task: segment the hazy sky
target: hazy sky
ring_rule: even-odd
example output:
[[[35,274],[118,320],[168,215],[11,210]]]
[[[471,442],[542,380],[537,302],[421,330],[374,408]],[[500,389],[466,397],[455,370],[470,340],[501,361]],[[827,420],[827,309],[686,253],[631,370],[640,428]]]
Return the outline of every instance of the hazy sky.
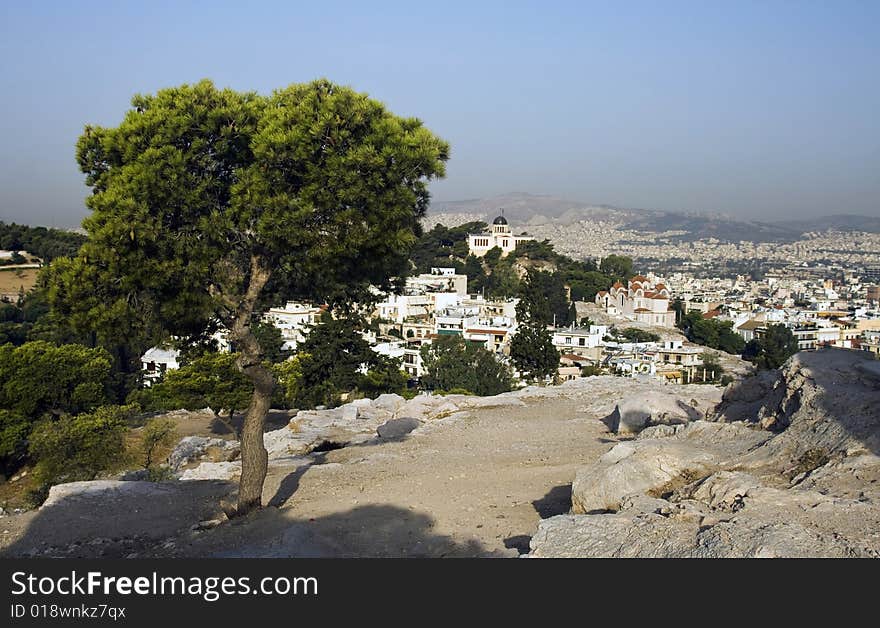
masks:
[[[417,116],[453,146],[447,179],[431,186],[436,200],[483,197],[512,191],[554,194],[583,201],[645,208],[718,211],[745,218],[772,219],[838,213],[880,214],[880,2],[578,2],[302,2],[67,1],[31,3],[1,0],[0,35],[0,219],[59,226],[76,226],[86,213],[82,200],[88,193],[74,160],[74,144],[85,123],[116,125],[136,93],[211,77],[218,85],[268,93],[274,88],[323,76],[383,100],[395,113]]]

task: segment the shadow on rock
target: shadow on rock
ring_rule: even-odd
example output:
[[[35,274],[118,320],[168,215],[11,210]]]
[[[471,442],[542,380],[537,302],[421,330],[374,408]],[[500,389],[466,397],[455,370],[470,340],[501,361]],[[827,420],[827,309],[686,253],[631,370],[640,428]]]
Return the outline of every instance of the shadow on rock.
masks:
[[[572,484],[566,484],[554,487],[543,497],[532,502],[533,506],[538,514],[543,519],[570,512],[572,504],[571,497]]]
[[[162,482],[100,480],[89,482],[77,482],[53,487],[48,499],[40,509],[26,515],[30,520],[23,535],[1,553],[5,557],[48,557],[117,558],[124,557],[186,531],[199,522],[222,517],[221,499],[230,497],[237,488],[233,483],[217,481]]]

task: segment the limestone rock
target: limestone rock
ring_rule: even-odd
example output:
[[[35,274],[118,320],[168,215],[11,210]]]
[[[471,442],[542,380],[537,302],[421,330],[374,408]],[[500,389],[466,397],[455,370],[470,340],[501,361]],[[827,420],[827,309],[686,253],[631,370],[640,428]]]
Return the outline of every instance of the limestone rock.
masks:
[[[378,409],[385,410],[389,412],[396,413],[406,401],[402,396],[391,393],[386,393],[381,395],[380,395],[373,401],[372,406]]]
[[[684,423],[702,418],[700,411],[678,398],[662,393],[644,393],[628,397],[618,403],[614,412],[603,420],[611,432],[618,433],[637,433],[651,425]]]
[[[880,399],[880,364],[859,352],[831,349],[794,355],[779,372],[767,372],[727,388],[715,416],[683,425],[658,425],[644,429],[635,440],[617,444],[594,464],[579,471],[572,488],[573,514],[543,520],[531,542],[531,556],[746,557],[880,557]]]
[[[181,439],[168,457],[168,463],[171,468],[176,471],[185,465],[198,459],[207,454],[210,447],[224,449],[237,446],[237,442],[217,438],[213,438],[198,436],[188,436]]]
[[[264,433],[264,444],[271,459],[305,455],[311,451],[316,445],[324,440],[321,435],[313,430],[303,431],[296,431],[288,427]]]
[[[187,469],[180,474],[179,479],[183,481],[200,480],[235,480],[241,475],[241,461],[233,462],[204,462],[192,469]]]
[[[595,463],[579,471],[572,486],[572,512],[581,514],[600,511],[619,510],[622,499],[633,495],[646,494],[650,491],[660,491],[677,479],[693,481],[710,473],[717,461],[717,456],[710,452],[703,451],[688,444],[669,440],[618,443]]]

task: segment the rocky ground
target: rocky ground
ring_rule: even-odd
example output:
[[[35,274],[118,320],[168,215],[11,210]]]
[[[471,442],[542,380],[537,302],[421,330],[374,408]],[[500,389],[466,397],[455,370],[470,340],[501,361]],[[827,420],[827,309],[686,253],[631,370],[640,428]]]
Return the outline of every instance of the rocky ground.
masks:
[[[857,352],[832,349],[795,355],[780,372],[769,372],[730,386],[711,421],[644,429],[634,441],[617,444],[595,462],[578,471],[572,489],[572,512],[542,521],[531,542],[531,557],[631,556],[636,557],[879,557],[880,549],[880,362]]]
[[[850,351],[828,350],[795,356],[783,370],[733,384],[724,391],[712,386],[668,386],[613,377],[592,377],[545,388],[532,387],[495,397],[421,397],[408,401],[391,394],[334,409],[274,417],[276,424],[288,424],[265,434],[271,462],[261,513],[227,521],[222,504],[234,502],[238,450],[234,440],[193,435],[184,439],[168,461],[180,479],[171,482],[109,481],[60,485],[40,510],[0,518],[0,552],[7,556],[263,556],[267,557],[400,556],[694,556],[877,556],[880,545],[880,362]]]
[[[676,422],[702,415],[721,399],[721,389],[710,386],[664,387],[607,376],[574,381],[558,387],[531,388],[495,397],[419,397],[410,401],[390,395],[328,411],[299,412],[285,429],[269,431],[265,439],[272,458],[263,501],[272,506],[255,515],[226,522],[218,503],[231,499],[238,470],[234,442],[197,436],[185,438],[170,460],[186,480],[159,484],[138,481],[70,484],[55,488],[49,502],[41,510],[0,519],[4,555],[85,556],[516,556],[528,549],[529,538],[542,518],[570,510],[570,484],[578,468],[594,461],[618,440],[632,438],[625,426],[617,436],[602,423],[622,397],[667,396],[669,411],[657,420]],[[685,399],[684,409],[675,402]]]

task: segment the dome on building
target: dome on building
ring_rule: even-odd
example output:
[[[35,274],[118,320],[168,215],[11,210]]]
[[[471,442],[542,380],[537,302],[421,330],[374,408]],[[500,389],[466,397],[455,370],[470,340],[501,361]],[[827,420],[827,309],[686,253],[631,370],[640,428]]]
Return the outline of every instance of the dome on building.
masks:
[[[507,225],[508,221],[504,217],[503,215],[500,215],[494,219],[493,224],[498,225]]]

